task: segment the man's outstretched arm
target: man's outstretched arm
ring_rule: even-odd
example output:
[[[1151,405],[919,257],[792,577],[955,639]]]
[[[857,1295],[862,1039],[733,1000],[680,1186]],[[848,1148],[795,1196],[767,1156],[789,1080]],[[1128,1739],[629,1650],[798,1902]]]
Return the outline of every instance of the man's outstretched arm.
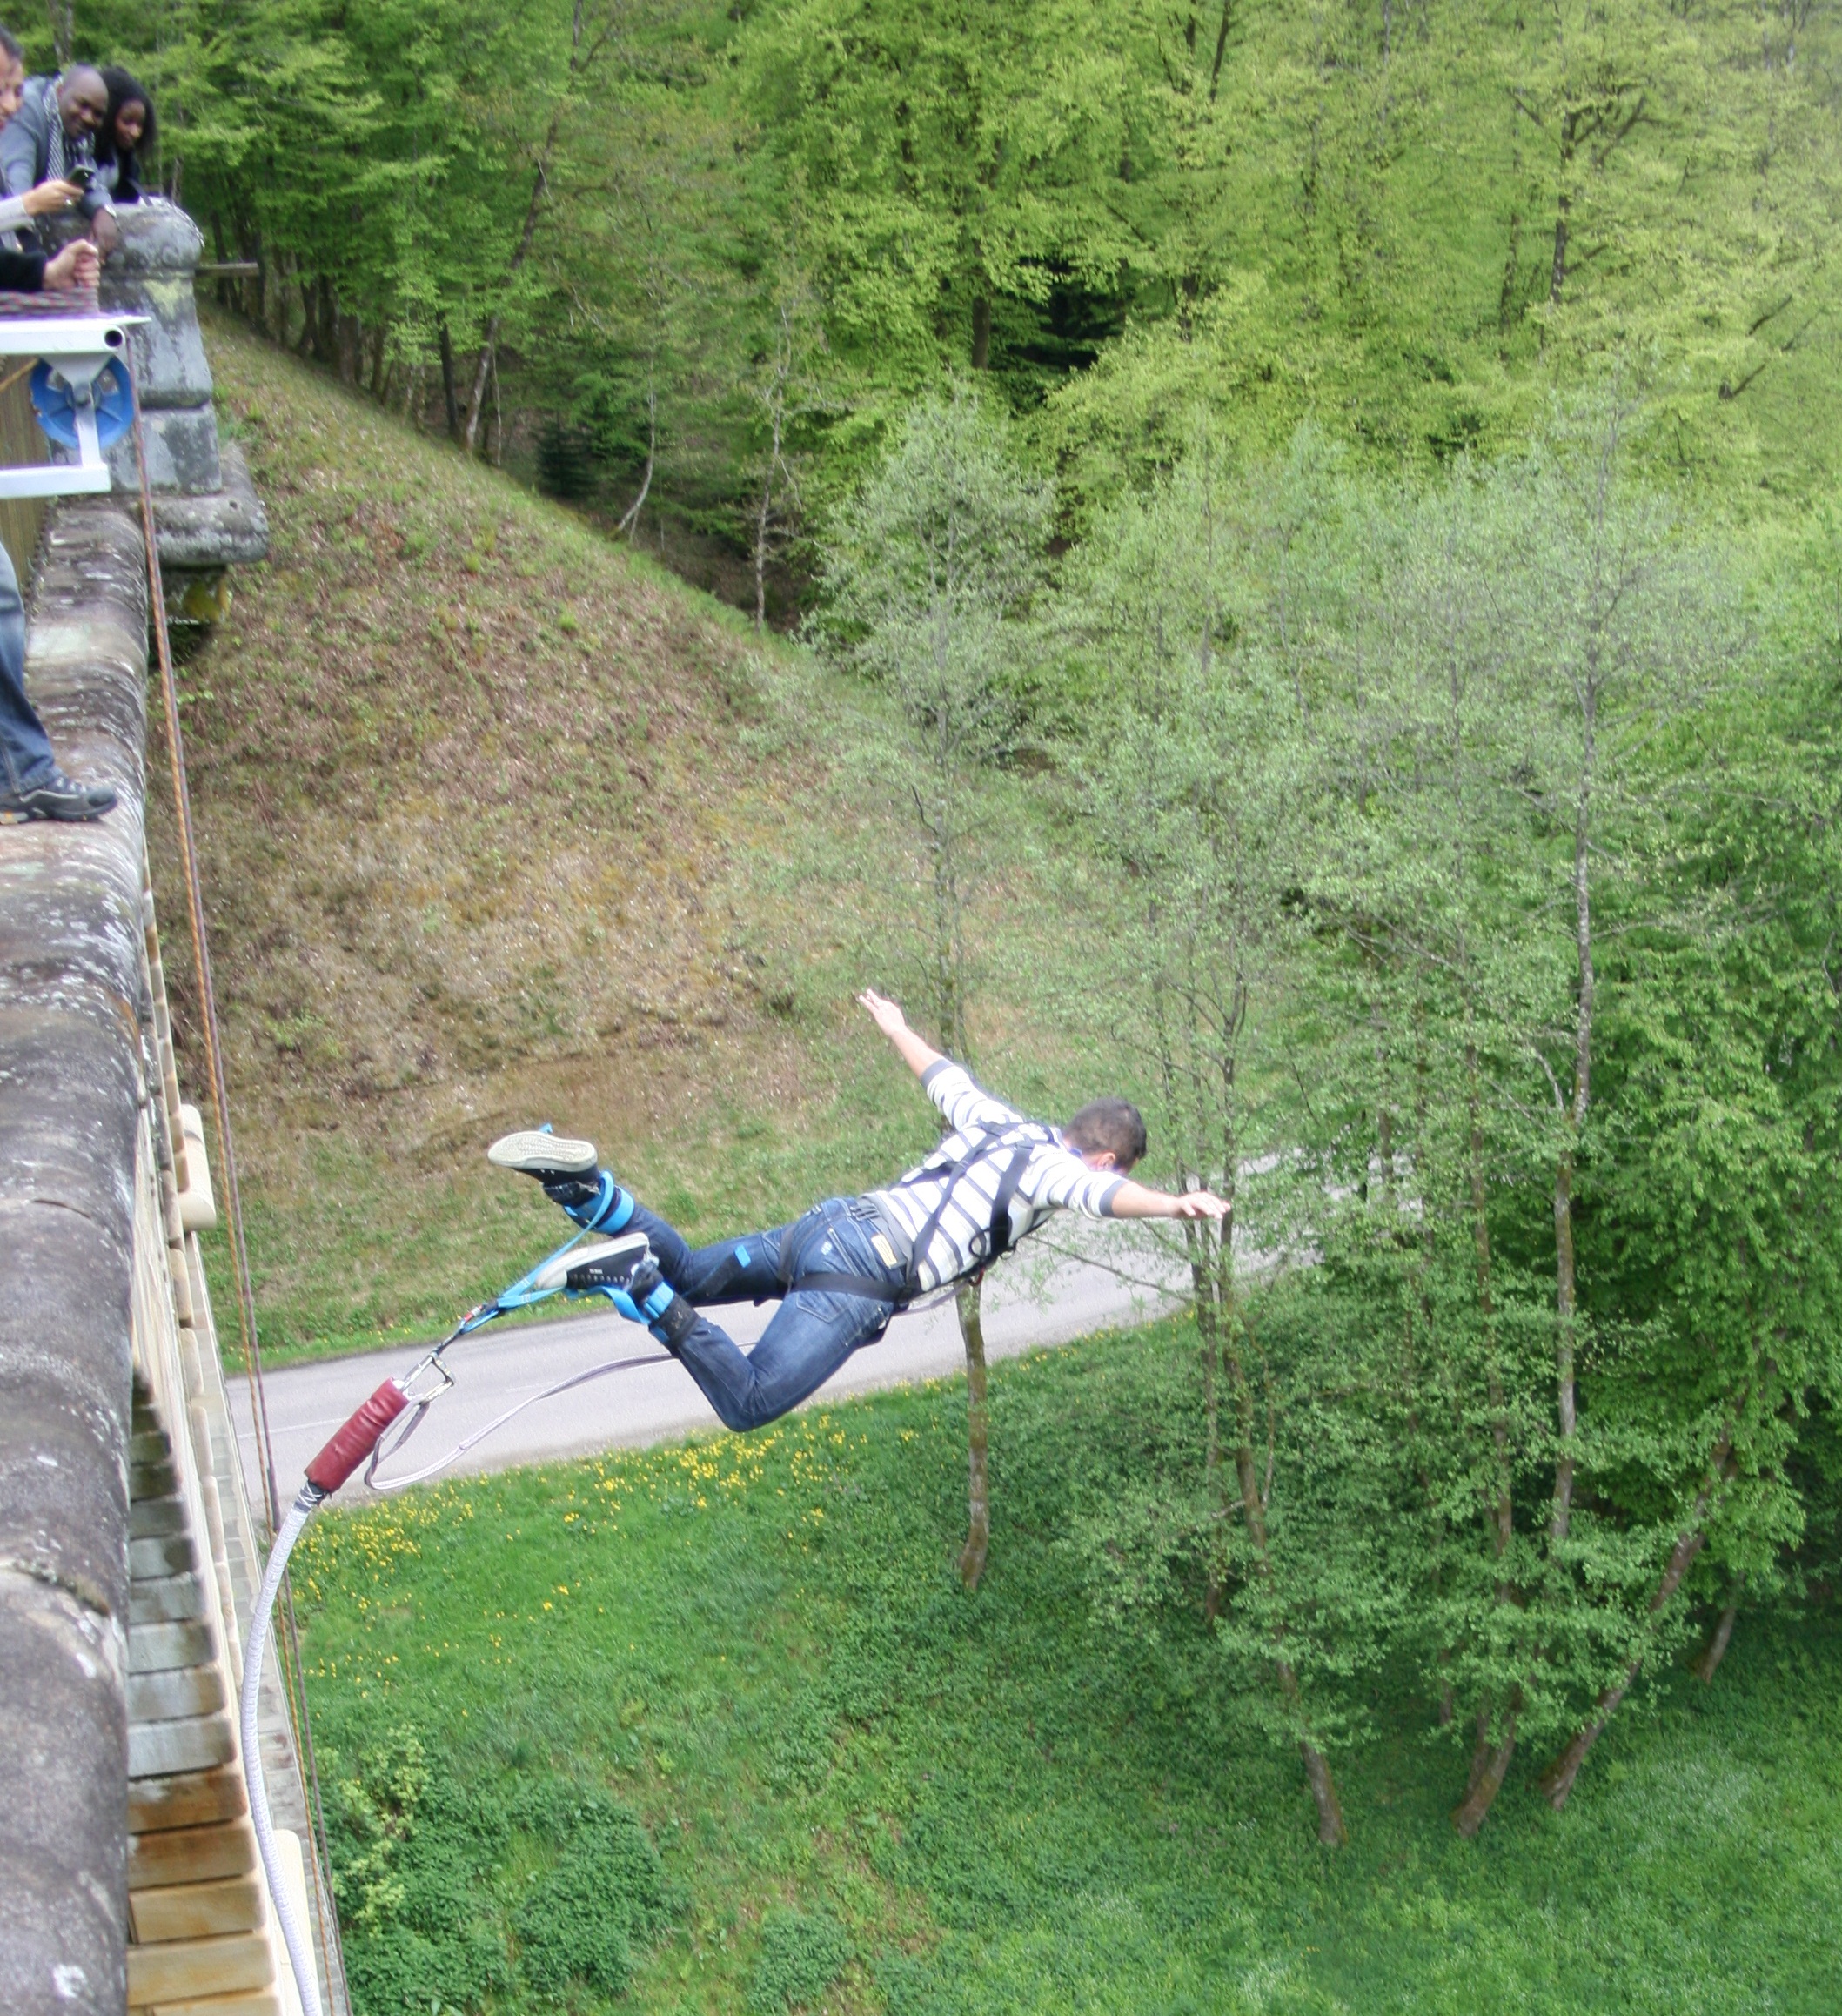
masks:
[[[942,1054],[929,1045],[910,1028],[899,1005],[872,989],[867,989],[856,998],[917,1077],[921,1078],[935,1064],[945,1061]]]
[[[1227,1216],[1230,1206],[1212,1192],[1202,1189],[1176,1194],[1159,1192],[1126,1178],[1108,1201],[1108,1214],[1115,1218],[1220,1219]]]

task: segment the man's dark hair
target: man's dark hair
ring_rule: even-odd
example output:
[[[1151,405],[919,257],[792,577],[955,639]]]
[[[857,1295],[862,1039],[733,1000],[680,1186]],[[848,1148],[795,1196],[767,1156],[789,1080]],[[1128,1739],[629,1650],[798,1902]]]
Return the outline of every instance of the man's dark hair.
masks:
[[[13,34],[3,26],[0,26],[0,53],[23,64],[24,59],[22,46]]]
[[[1144,1122],[1137,1108],[1124,1099],[1109,1097],[1094,1101],[1077,1112],[1062,1129],[1064,1142],[1082,1153],[1111,1151],[1121,1171],[1129,1169],[1142,1158],[1148,1143]]]

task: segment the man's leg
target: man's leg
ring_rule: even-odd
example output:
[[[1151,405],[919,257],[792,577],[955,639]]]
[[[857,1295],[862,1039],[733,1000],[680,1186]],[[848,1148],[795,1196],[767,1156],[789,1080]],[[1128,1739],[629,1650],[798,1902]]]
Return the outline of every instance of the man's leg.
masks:
[[[77,783],[59,772],[47,733],[27,694],[24,681],[25,629],[23,605],[10,555],[0,544],[0,811],[19,817],[77,821],[94,820],[111,809],[117,800],[112,786]]]
[[[49,779],[57,768],[50,740],[27,694],[24,681],[25,626],[22,601],[13,563],[3,545],[0,545],[0,783],[9,794],[16,794]]]
[[[906,1277],[902,1269],[882,1261],[868,1229],[842,1200],[832,1200],[784,1232],[794,1239],[794,1283],[753,1352],[744,1353],[726,1332],[697,1311],[689,1296],[673,1290],[659,1263],[616,1250],[569,1269],[570,1286],[613,1290],[616,1304],[681,1359],[726,1425],[739,1432],[760,1426],[787,1412],[821,1387],[856,1349],[878,1338],[886,1328]],[[839,1276],[866,1283],[866,1293],[837,1285]]]
[[[645,1206],[607,1170],[600,1169],[592,1143],[538,1132],[506,1135],[487,1151],[495,1166],[515,1169],[539,1180],[547,1195],[585,1229],[609,1236],[640,1231],[646,1236],[664,1280],[676,1293],[700,1304],[763,1300],[780,1295],[782,1240],[794,1227],[780,1227],[693,1249],[673,1225]]]
[[[786,1296],[752,1352],[744,1353],[722,1329],[697,1314],[673,1337],[666,1336],[666,1323],[655,1323],[652,1328],[682,1362],[727,1427],[740,1433],[762,1426],[792,1410],[824,1383],[857,1348],[880,1336],[890,1316],[890,1304],[871,1298],[794,1288]]]

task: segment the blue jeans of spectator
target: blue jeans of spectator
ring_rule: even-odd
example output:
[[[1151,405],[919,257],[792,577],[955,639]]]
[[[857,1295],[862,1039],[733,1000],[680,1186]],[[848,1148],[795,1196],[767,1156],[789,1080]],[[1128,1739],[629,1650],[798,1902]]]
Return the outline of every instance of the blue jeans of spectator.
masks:
[[[637,1202],[625,1229],[646,1232],[665,1281],[688,1303],[701,1306],[784,1298],[752,1352],[744,1352],[722,1329],[701,1316],[676,1346],[677,1353],[725,1425],[738,1433],[766,1424],[789,1411],[824,1383],[854,1351],[883,1335],[894,1309],[892,1299],[800,1286],[802,1276],[848,1274],[900,1286],[906,1269],[886,1263],[871,1242],[875,1227],[850,1200],[832,1198],[790,1224],[692,1249],[675,1228]],[[793,1256],[790,1283],[782,1288],[782,1256]]]
[[[13,793],[45,782],[56,767],[51,746],[37,714],[28,698],[24,683],[25,626],[23,605],[14,565],[4,546],[0,545],[0,787]]]

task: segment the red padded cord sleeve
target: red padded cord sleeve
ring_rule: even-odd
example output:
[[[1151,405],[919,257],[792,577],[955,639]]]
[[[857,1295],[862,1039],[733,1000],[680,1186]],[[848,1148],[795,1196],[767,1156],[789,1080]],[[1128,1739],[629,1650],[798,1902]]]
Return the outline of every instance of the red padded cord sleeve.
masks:
[[[309,1465],[305,1473],[309,1482],[328,1495],[335,1493],[367,1457],[387,1427],[408,1404],[405,1394],[393,1378],[382,1383],[334,1435]]]

